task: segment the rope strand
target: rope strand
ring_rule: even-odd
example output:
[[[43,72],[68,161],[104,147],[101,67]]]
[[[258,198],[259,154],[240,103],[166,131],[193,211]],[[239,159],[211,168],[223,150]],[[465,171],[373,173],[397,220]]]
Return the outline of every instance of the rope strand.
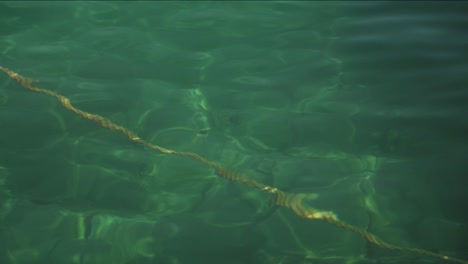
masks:
[[[142,139],[130,130],[113,122],[105,117],[87,112],[79,109],[73,106],[68,98],[53,91],[33,86],[33,80],[23,76],[4,67],[0,66],[0,70],[4,72],[11,78],[17,81],[23,87],[29,90],[49,95],[56,98],[63,107],[80,116],[88,120],[96,122],[101,127],[111,130],[117,131],[127,136],[130,140],[165,154],[183,156],[191,158],[207,165],[215,169],[216,173],[223,178],[269,193],[273,196],[273,201],[275,205],[291,209],[298,217],[314,220],[321,220],[341,228],[351,231],[364,238],[369,242],[382,248],[393,250],[408,252],[463,264],[468,264],[468,261],[447,256],[422,249],[402,247],[390,244],[368,232],[339,220],[333,212],[317,210],[304,204],[303,200],[307,198],[307,194],[299,193],[288,193],[273,187],[262,184],[251,179],[240,173],[235,172],[213,161],[207,159],[195,153],[177,151],[161,147],[153,144]]]

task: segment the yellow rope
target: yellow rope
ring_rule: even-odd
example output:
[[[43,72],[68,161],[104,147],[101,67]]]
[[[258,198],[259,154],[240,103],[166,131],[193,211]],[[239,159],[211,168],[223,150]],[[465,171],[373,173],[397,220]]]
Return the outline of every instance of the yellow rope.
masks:
[[[334,213],[329,211],[321,211],[305,205],[302,201],[308,194],[296,193],[288,193],[273,187],[262,184],[248,178],[244,175],[233,171],[215,162],[209,160],[195,153],[187,152],[182,152],[164,148],[150,143],[142,139],[129,129],[114,123],[110,120],[99,115],[89,113],[74,107],[68,98],[53,91],[33,86],[33,80],[23,76],[4,67],[0,66],[0,70],[4,72],[11,78],[17,81],[23,87],[29,90],[46,94],[56,98],[61,104],[65,108],[84,118],[95,122],[102,127],[119,132],[123,134],[133,141],[162,153],[189,157],[214,168],[218,175],[229,180],[270,193],[273,197],[273,201],[275,205],[285,207],[290,209],[297,215],[303,218],[315,220],[321,220],[350,231],[354,232],[364,238],[371,243],[386,249],[409,252],[464,264],[468,264],[468,261],[451,257],[444,255],[421,249],[396,246],[385,242],[371,233],[348,224],[338,219]]]

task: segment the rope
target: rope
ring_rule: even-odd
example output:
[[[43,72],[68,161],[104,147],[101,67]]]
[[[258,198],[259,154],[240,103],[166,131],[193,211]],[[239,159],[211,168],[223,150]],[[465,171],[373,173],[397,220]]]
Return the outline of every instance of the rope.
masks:
[[[288,193],[267,185],[260,183],[248,178],[242,174],[231,170],[213,161],[211,161],[195,153],[178,151],[165,148],[155,145],[142,139],[130,130],[113,122],[105,117],[87,112],[79,109],[73,106],[68,98],[53,91],[33,86],[33,80],[8,69],[4,67],[0,66],[0,70],[4,72],[11,78],[17,81],[23,87],[29,90],[49,95],[56,98],[62,106],[85,119],[95,122],[102,127],[111,130],[117,131],[127,136],[130,140],[165,154],[183,156],[191,158],[212,167],[220,177],[254,188],[264,191],[272,195],[274,204],[291,210],[299,217],[312,220],[321,220],[336,226],[353,232],[364,238],[369,242],[382,248],[393,250],[408,252],[463,264],[468,264],[468,261],[421,249],[396,246],[385,242],[371,233],[348,224],[338,219],[334,213],[329,211],[321,211],[305,205],[302,201],[309,195],[302,193]]]

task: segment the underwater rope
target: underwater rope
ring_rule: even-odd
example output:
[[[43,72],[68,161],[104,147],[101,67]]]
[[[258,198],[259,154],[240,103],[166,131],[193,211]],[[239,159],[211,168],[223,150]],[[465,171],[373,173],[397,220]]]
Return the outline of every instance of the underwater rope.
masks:
[[[300,193],[288,193],[267,185],[260,183],[248,178],[244,175],[233,171],[215,162],[209,160],[195,153],[177,151],[161,147],[148,142],[142,139],[129,129],[114,123],[110,120],[99,115],[89,113],[74,107],[68,98],[53,91],[33,86],[33,80],[8,69],[4,67],[0,66],[0,70],[4,72],[11,78],[17,81],[23,87],[29,90],[46,94],[56,98],[61,104],[65,108],[84,118],[95,122],[102,127],[119,132],[127,136],[130,140],[165,154],[167,154],[190,157],[215,169],[217,175],[229,180],[254,188],[259,189],[272,195],[274,204],[278,206],[289,208],[298,216],[302,218],[321,220],[342,228],[353,232],[364,238],[371,243],[385,249],[409,252],[464,264],[468,264],[468,261],[444,255],[421,249],[396,246],[388,243],[368,232],[346,223],[338,219],[334,213],[330,211],[321,211],[305,205],[302,201],[307,198],[308,194]]]

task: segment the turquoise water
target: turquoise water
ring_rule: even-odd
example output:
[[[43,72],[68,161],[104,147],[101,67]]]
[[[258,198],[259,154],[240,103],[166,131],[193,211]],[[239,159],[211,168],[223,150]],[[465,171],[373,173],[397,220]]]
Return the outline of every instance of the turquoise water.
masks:
[[[184,2],[4,2],[0,4],[0,65],[35,80],[35,85],[65,95],[79,109],[103,116],[127,128],[153,144],[175,150],[193,152],[241,172],[252,179],[289,192],[310,194],[309,206],[334,213],[341,219],[398,246],[419,248],[468,260],[468,226],[465,159],[468,153],[468,109],[466,31],[468,4],[460,2]],[[208,166],[183,157],[163,154],[136,144],[115,131],[109,131],[65,109],[52,97],[25,89],[2,73],[0,79],[0,263],[293,263],[442,263],[434,258],[378,248],[352,232],[320,221],[301,219],[286,208],[273,207],[269,195],[220,177]]]

